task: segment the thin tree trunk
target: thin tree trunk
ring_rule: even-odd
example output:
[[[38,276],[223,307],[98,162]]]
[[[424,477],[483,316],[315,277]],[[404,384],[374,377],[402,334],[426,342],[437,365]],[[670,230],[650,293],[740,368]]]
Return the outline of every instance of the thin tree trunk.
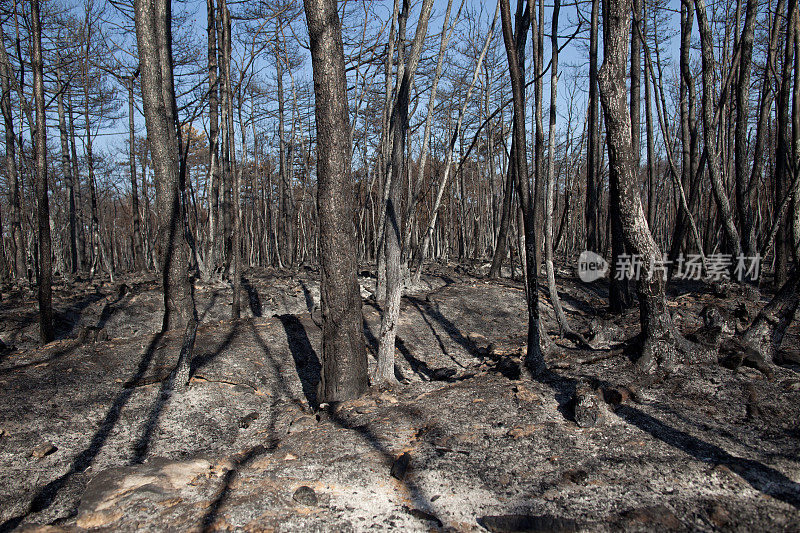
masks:
[[[540,375],[547,369],[542,352],[540,335],[538,289],[538,258],[534,214],[529,181],[526,148],[525,120],[524,69],[519,67],[524,66],[524,46],[520,47],[522,37],[526,34],[530,22],[528,10],[522,8],[522,1],[518,0],[517,12],[515,17],[517,34],[516,39],[512,29],[509,0],[499,0],[503,33],[511,80],[514,105],[514,120],[513,125],[514,137],[517,148],[515,152],[515,178],[522,211],[525,241],[525,263],[526,297],[528,312],[527,352],[525,359],[526,368],[534,376]]]
[[[4,42],[4,34],[0,24],[0,88],[3,92],[0,96],[0,108],[4,117],[5,131],[5,171],[11,190],[10,198],[11,226],[11,233],[14,250],[13,263],[16,280],[24,280],[27,276],[27,261],[26,242],[22,226],[23,213],[22,208],[21,187],[16,157],[16,136],[14,132],[14,119],[11,107],[11,68]]]
[[[410,92],[417,66],[420,58],[432,7],[434,0],[423,0],[415,35],[407,63],[399,71],[397,93],[391,116],[393,136],[391,160],[392,164],[392,180],[386,205],[385,225],[386,283],[386,300],[381,325],[377,365],[374,377],[374,384],[395,382],[394,366],[395,343],[402,290],[401,267],[401,236],[402,220],[400,220],[402,191],[405,175],[405,149],[408,124],[408,111]],[[404,2],[404,10],[407,11],[408,5]]]
[[[209,170],[210,184],[208,214],[208,226],[209,238],[207,258],[209,272],[215,272],[222,256],[220,246],[222,239],[221,230],[220,193],[219,144],[219,111],[217,63],[217,39],[216,6],[214,0],[206,0],[207,10],[207,54],[209,115]]]
[[[460,136],[461,128],[467,107],[484,59],[493,35],[498,13],[496,9],[492,24],[485,40],[484,45],[475,67],[470,85],[467,91],[465,99],[460,110],[455,130],[451,138],[445,160],[444,174],[440,182],[420,249],[415,262],[416,271],[414,277],[414,283],[418,283],[421,275],[421,267],[429,248],[433,232],[436,224],[438,211],[445,188],[447,184],[452,166],[453,152],[456,142]]]
[[[72,172],[69,147],[69,138],[66,121],[64,99],[63,95],[65,88],[63,84],[61,71],[58,67],[56,70],[56,78],[58,83],[57,90],[57,101],[59,132],[60,139],[62,171],[67,189],[68,201],[68,214],[70,268],[69,272],[73,275],[77,272],[78,264],[77,229],[74,182]]]
[[[753,256],[755,252],[755,240],[752,210],[752,196],[747,192],[751,190],[747,182],[750,175],[748,167],[749,160],[747,143],[749,119],[750,85],[755,22],[758,5],[757,0],[747,0],[745,11],[745,21],[740,40],[740,48],[739,77],[736,89],[736,123],[734,132],[735,146],[734,154],[737,219],[741,232],[743,252],[748,256]]]
[[[797,0],[789,0],[788,4],[784,56],[779,83],[779,89],[776,101],[776,122],[777,136],[775,148],[775,169],[774,174],[775,196],[775,206],[779,205],[785,190],[790,187],[792,174],[791,135],[790,131],[791,123],[789,116],[792,99],[791,94],[792,90],[791,75],[793,68],[793,61]],[[775,242],[775,286],[783,286],[788,278],[788,261],[790,237],[790,227],[786,218],[781,216]]]
[[[715,90],[713,46],[711,30],[707,18],[705,0],[695,0],[695,5],[701,42],[703,88],[702,107],[702,115],[704,135],[707,157],[707,167],[715,199],[728,243],[735,256],[740,256],[742,252],[740,237],[734,222],[733,215],[724,185],[719,156],[717,152],[717,135],[714,120],[714,94]]]
[[[35,154],[36,166],[36,193],[38,208],[38,254],[39,260],[38,293],[40,338],[43,344],[54,340],[52,301],[52,262],[47,165],[46,123],[42,51],[42,32],[38,0],[31,0],[32,52],[33,86],[36,114]]]
[[[514,179],[513,161],[510,161],[507,171],[507,177],[505,181],[500,227],[497,238],[497,241],[488,277],[493,278],[500,277],[502,265],[508,252],[507,251],[508,232],[512,216],[513,218],[512,206]]]
[[[585,213],[586,245],[588,250],[598,252],[600,248],[599,222],[600,184],[599,167],[598,162],[600,149],[598,135],[599,128],[597,83],[599,8],[601,0],[592,0],[592,5],[590,27],[589,64],[589,90],[588,111],[589,133],[588,139],[587,178]]]
[[[144,269],[144,259],[141,228],[141,215],[139,207],[138,182],[138,178],[136,168],[135,145],[134,102],[134,95],[133,88],[134,80],[138,72],[130,75],[127,80],[128,89],[129,147],[129,163],[131,186],[131,198],[133,225],[133,263],[134,269],[138,271]]]

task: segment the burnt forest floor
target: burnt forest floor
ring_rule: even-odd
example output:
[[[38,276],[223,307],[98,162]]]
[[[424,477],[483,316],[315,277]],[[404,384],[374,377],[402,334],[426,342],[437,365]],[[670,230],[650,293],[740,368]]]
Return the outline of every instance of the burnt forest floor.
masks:
[[[776,365],[772,379],[746,365],[734,371],[719,364],[685,364],[663,379],[646,387],[627,353],[613,346],[638,332],[638,310],[612,316],[605,311],[607,283],[583,284],[565,270],[557,281],[572,328],[591,336],[593,349],[583,349],[559,336],[544,288],[541,295],[545,327],[552,342],[546,358],[552,375],[537,382],[520,375],[527,326],[523,287],[518,281],[482,279],[475,267],[432,266],[403,299],[396,355],[398,386],[323,410],[315,409],[320,368],[319,287],[314,270],[279,271],[252,269],[245,274],[247,317],[230,321],[231,290],[226,283],[197,283],[197,308],[201,318],[188,391],[178,394],[168,386],[181,341],[179,332],[160,335],[161,298],[155,275],[129,275],[110,281],[55,285],[57,341],[40,348],[37,339],[35,292],[20,286],[2,295],[0,307],[0,483],[0,530],[74,531],[92,529],[111,531],[284,531],[445,530],[449,531],[800,530],[800,365]],[[752,318],[771,295],[732,290],[722,299],[706,284],[672,286],[669,305],[684,334],[701,327],[701,310],[708,304]],[[595,427],[580,428],[572,418],[571,400],[577,387],[597,392],[600,419]],[[362,271],[366,337],[373,366],[380,315],[371,298],[375,279]],[[800,342],[796,323],[783,341],[788,354],[796,353]]]

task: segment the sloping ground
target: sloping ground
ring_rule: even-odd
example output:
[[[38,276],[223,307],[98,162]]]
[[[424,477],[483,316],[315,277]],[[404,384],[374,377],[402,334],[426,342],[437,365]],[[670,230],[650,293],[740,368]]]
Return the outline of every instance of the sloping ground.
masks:
[[[549,530],[800,530],[800,375],[797,367],[777,368],[772,382],[746,366],[735,373],[720,366],[688,366],[661,382],[644,389],[631,385],[640,381],[627,357],[606,350],[584,351],[557,339],[548,360],[555,373],[542,383],[517,378],[526,327],[523,295],[519,284],[448,278],[446,286],[404,298],[397,354],[397,372],[405,384],[327,410],[312,412],[319,372],[320,332],[309,312],[206,322],[198,332],[192,384],[186,393],[170,393],[168,376],[181,340],[176,336],[143,336],[86,343],[67,338],[41,349],[12,352],[0,361],[0,530],[46,523],[67,530],[99,528],[111,531],[213,530],[358,531],[374,529],[482,531]],[[595,428],[579,428],[571,418],[570,400],[579,384],[601,391],[603,420]],[[565,283],[565,304],[578,329],[587,330],[589,304],[596,296],[585,286]],[[700,308],[714,296],[688,292],[675,304],[684,330],[696,327]],[[636,331],[634,311],[605,326],[616,341]],[[372,343],[379,327],[377,310],[365,303],[366,330]],[[250,289],[261,302],[269,300],[265,280]],[[785,341],[797,346],[796,330]]]

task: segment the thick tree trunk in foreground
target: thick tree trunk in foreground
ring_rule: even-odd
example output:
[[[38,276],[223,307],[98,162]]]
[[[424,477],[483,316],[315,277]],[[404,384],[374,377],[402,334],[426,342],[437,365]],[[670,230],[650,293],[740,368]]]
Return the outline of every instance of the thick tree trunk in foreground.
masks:
[[[148,143],[154,168],[159,222],[157,243],[162,247],[161,262],[164,300],[163,330],[183,328],[192,320],[194,313],[193,296],[187,273],[188,261],[179,189],[178,151],[172,71],[170,17],[169,0],[136,0],[135,8],[137,39],[141,73],[141,82]]]
[[[52,303],[52,259],[48,192],[46,128],[42,51],[42,33],[38,0],[31,0],[33,86],[36,114],[35,153],[36,181],[36,194],[38,206],[38,218],[39,271],[38,288],[40,338],[43,343],[51,342],[54,338]]]
[[[315,109],[317,133],[317,200],[319,221],[321,262],[321,289],[323,332],[323,352],[321,377],[316,402],[337,402],[360,396],[368,387],[367,360],[362,325],[362,303],[356,276],[357,265],[356,236],[352,214],[354,194],[350,177],[351,156],[349,138],[349,117],[341,27],[335,0],[305,0],[305,11],[309,30],[316,101]]]
[[[609,169],[612,176],[620,184],[617,193],[623,231],[626,244],[631,254],[637,254],[642,260],[642,272],[637,281],[637,291],[640,309],[642,355],[638,364],[644,371],[653,371],[656,367],[666,369],[678,362],[678,350],[683,351],[686,342],[675,330],[665,297],[665,279],[657,269],[650,278],[646,274],[653,266],[653,258],[661,258],[661,254],[649,230],[639,191],[640,187],[634,167],[630,116],[627,104],[625,69],[627,62],[627,41],[630,29],[631,0],[604,0],[604,60],[599,75],[600,92],[608,138]]]

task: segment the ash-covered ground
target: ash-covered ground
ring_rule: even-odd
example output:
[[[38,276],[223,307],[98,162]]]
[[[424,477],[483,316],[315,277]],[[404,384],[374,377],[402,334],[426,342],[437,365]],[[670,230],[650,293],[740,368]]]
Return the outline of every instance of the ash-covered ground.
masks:
[[[327,409],[316,409],[315,393],[320,371],[319,286],[314,270],[246,272],[248,317],[230,321],[231,289],[225,284],[197,284],[197,307],[201,317],[188,391],[179,394],[168,387],[181,342],[179,332],[159,335],[161,299],[155,276],[129,276],[110,281],[56,286],[57,341],[41,348],[37,344],[35,293],[20,286],[2,296],[0,368],[0,530],[75,531],[89,529],[112,531],[363,531],[367,530],[444,531],[715,531],[800,530],[800,366],[788,363],[773,367],[771,376],[745,365],[733,371],[718,363],[686,364],[655,383],[639,374],[620,342],[638,333],[638,310],[609,316],[602,282],[586,286],[565,271],[558,284],[571,326],[591,338],[591,350],[560,337],[543,289],[543,315],[550,342],[547,358],[552,374],[535,382],[520,372],[527,326],[523,287],[519,282],[485,280],[470,269],[436,266],[403,299],[396,355],[397,386]],[[770,297],[732,290],[722,299],[708,286],[698,284],[673,287],[670,299],[676,322],[685,334],[702,327],[701,309],[713,304],[745,324]],[[370,297],[375,278],[362,274],[366,338],[374,364],[380,313]],[[593,427],[579,427],[573,414],[576,390],[596,403],[598,420]],[[784,340],[785,361],[797,360],[798,332],[796,323]]]

